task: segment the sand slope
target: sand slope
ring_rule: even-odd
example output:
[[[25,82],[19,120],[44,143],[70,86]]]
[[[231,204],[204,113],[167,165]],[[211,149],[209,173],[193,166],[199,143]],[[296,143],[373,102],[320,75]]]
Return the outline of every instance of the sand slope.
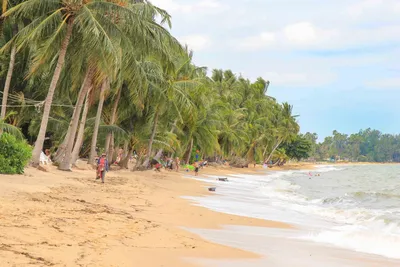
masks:
[[[191,179],[185,178],[179,174],[166,172],[158,173],[153,171],[141,172],[120,171],[109,173],[105,184],[94,181],[95,171],[60,172],[53,168],[47,173],[28,168],[25,175],[15,176],[0,175],[0,250],[1,266],[25,266],[29,264],[36,266],[193,266],[196,261],[184,259],[193,257],[226,258],[249,258],[258,256],[236,249],[210,243],[193,234],[181,230],[180,226],[207,228],[214,228],[224,224],[249,225],[272,227],[291,227],[285,224],[216,213],[203,208],[193,206],[179,196],[186,195],[199,195],[208,194],[204,185]]]

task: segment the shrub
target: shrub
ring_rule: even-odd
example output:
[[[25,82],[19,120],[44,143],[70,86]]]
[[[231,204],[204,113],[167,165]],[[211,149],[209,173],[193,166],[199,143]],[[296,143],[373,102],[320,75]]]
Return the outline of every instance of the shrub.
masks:
[[[12,135],[3,132],[0,136],[0,174],[21,174],[24,172],[24,168],[28,162],[31,157],[32,153],[32,149],[25,140],[19,140]]]

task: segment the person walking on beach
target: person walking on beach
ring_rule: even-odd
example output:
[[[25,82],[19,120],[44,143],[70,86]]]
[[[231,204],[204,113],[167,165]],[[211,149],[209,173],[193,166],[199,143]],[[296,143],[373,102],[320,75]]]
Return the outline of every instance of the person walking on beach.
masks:
[[[195,176],[198,176],[199,168],[199,163],[196,161],[193,165],[193,166],[195,169],[194,168]]]
[[[98,159],[97,164],[97,171],[96,180],[101,178],[102,182],[103,183],[104,183],[106,171],[107,172],[109,171],[109,167],[108,162],[106,158],[106,154],[104,152],[101,157]]]
[[[179,172],[180,166],[180,161],[179,157],[177,157],[175,162],[176,164],[176,171]]]

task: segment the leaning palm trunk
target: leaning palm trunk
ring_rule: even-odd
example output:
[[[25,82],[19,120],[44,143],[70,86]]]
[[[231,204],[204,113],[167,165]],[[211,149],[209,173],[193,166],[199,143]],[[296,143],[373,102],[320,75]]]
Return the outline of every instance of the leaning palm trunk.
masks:
[[[91,87],[87,93],[84,108],[82,113],[82,117],[80,123],[79,129],[74,147],[71,158],[71,164],[75,164],[77,160],[79,157],[79,153],[83,143],[86,120],[89,108],[89,95],[92,88],[92,85]]]
[[[110,154],[110,162],[115,162],[116,157],[115,154],[116,150],[114,148],[115,144],[114,143],[114,135],[112,132],[110,140],[109,152]]]
[[[0,119],[3,120],[5,119],[6,113],[7,104],[8,96],[9,91],[13,73],[15,63],[16,51],[16,45],[13,45],[13,46],[11,50],[10,61],[4,88],[3,93],[2,106],[1,110],[1,114]]]
[[[159,161],[163,153],[163,149],[160,149],[154,157],[155,160]]]
[[[143,166],[147,168],[149,164],[152,151],[152,147],[154,140],[155,134],[156,134],[158,119],[159,115],[159,111],[157,108],[154,120],[153,129],[150,140],[149,141],[148,149],[146,158],[143,164]]]
[[[104,148],[105,148],[105,152],[107,156],[107,160],[110,161],[110,157],[109,152],[110,146],[112,135],[112,133],[108,133],[110,134],[107,134]]]
[[[14,68],[15,64],[15,60],[17,51],[16,44],[14,44],[11,50],[9,68],[7,74],[4,88],[3,93],[2,105],[0,117],[0,120],[4,120],[6,115],[6,111],[8,99],[8,95],[12,78]],[[3,0],[2,13],[2,14],[6,12],[7,10],[8,1],[7,0]],[[3,16],[0,20],[0,28],[1,32],[0,36],[3,36],[3,24],[4,20]],[[14,37],[17,34],[18,30],[18,25],[14,24],[12,28],[13,33]]]
[[[129,153],[125,155],[124,159],[121,160],[118,164],[119,166],[123,168],[128,169],[128,165],[130,157],[131,156],[133,152],[133,148],[130,148],[128,152]]]
[[[59,169],[66,171],[70,170],[72,150],[75,142],[76,133],[78,129],[78,126],[82,108],[85,98],[91,86],[94,72],[92,68],[89,68],[87,72],[79,94],[78,99],[76,105],[76,111],[72,119],[71,130],[67,144],[65,150],[65,155],[59,166]]]
[[[72,128],[74,120],[72,119],[71,120],[68,127],[67,132],[62,143],[59,146],[55,154],[54,161],[60,164],[63,160],[65,156],[66,149],[72,133]],[[84,98],[85,96],[83,93],[83,89],[86,84],[89,74],[89,69],[85,76],[81,89],[79,93],[77,103],[81,101],[81,98]],[[72,118],[76,118],[78,116],[79,119],[81,109],[81,105],[75,105],[73,112]]]
[[[105,92],[109,84],[108,79],[109,78],[105,78],[102,84],[100,95],[100,99],[99,102],[95,121],[95,125],[93,131],[90,154],[88,164],[92,164],[93,165],[95,164],[96,150],[97,140],[99,127],[100,125],[101,115],[103,107],[105,96]]]
[[[113,158],[114,150],[114,137],[113,132],[110,132],[107,136],[106,142],[106,146],[105,148],[107,152],[107,157],[109,161]],[[118,92],[117,96],[115,100],[112,112],[112,114],[110,122],[111,125],[115,124],[117,116],[117,112],[118,106],[120,99],[122,91],[122,88],[120,88]]]
[[[130,153],[128,151],[129,142],[126,140],[124,143],[124,148],[123,149],[124,153],[124,157],[128,156],[126,155],[130,155]]]
[[[55,90],[58,82],[65,62],[65,58],[68,46],[70,42],[71,37],[73,28],[73,19],[70,19],[67,24],[67,31],[61,46],[58,58],[56,67],[54,71],[53,75],[45,102],[43,114],[39,132],[32,154],[32,166],[38,166],[40,161],[40,155],[42,151],[46,133],[52,102]]]
[[[186,164],[189,164],[190,162],[191,155],[193,147],[193,143],[194,141],[192,137],[190,143],[190,144],[188,149],[186,161]]]
[[[279,146],[282,142],[283,141],[283,137],[282,139],[280,139],[277,143],[273,148],[273,149],[268,157],[265,162],[266,162],[268,163],[272,157],[274,152],[275,152],[275,151]]]

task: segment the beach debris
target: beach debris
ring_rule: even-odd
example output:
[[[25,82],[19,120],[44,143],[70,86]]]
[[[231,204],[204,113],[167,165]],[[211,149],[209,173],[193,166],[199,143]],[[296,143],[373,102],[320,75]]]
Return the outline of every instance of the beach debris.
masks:
[[[215,187],[211,187],[207,189],[210,191],[213,192],[217,191],[216,190],[216,188]]]
[[[228,182],[228,178],[222,178],[220,177],[216,179],[219,181]]]

